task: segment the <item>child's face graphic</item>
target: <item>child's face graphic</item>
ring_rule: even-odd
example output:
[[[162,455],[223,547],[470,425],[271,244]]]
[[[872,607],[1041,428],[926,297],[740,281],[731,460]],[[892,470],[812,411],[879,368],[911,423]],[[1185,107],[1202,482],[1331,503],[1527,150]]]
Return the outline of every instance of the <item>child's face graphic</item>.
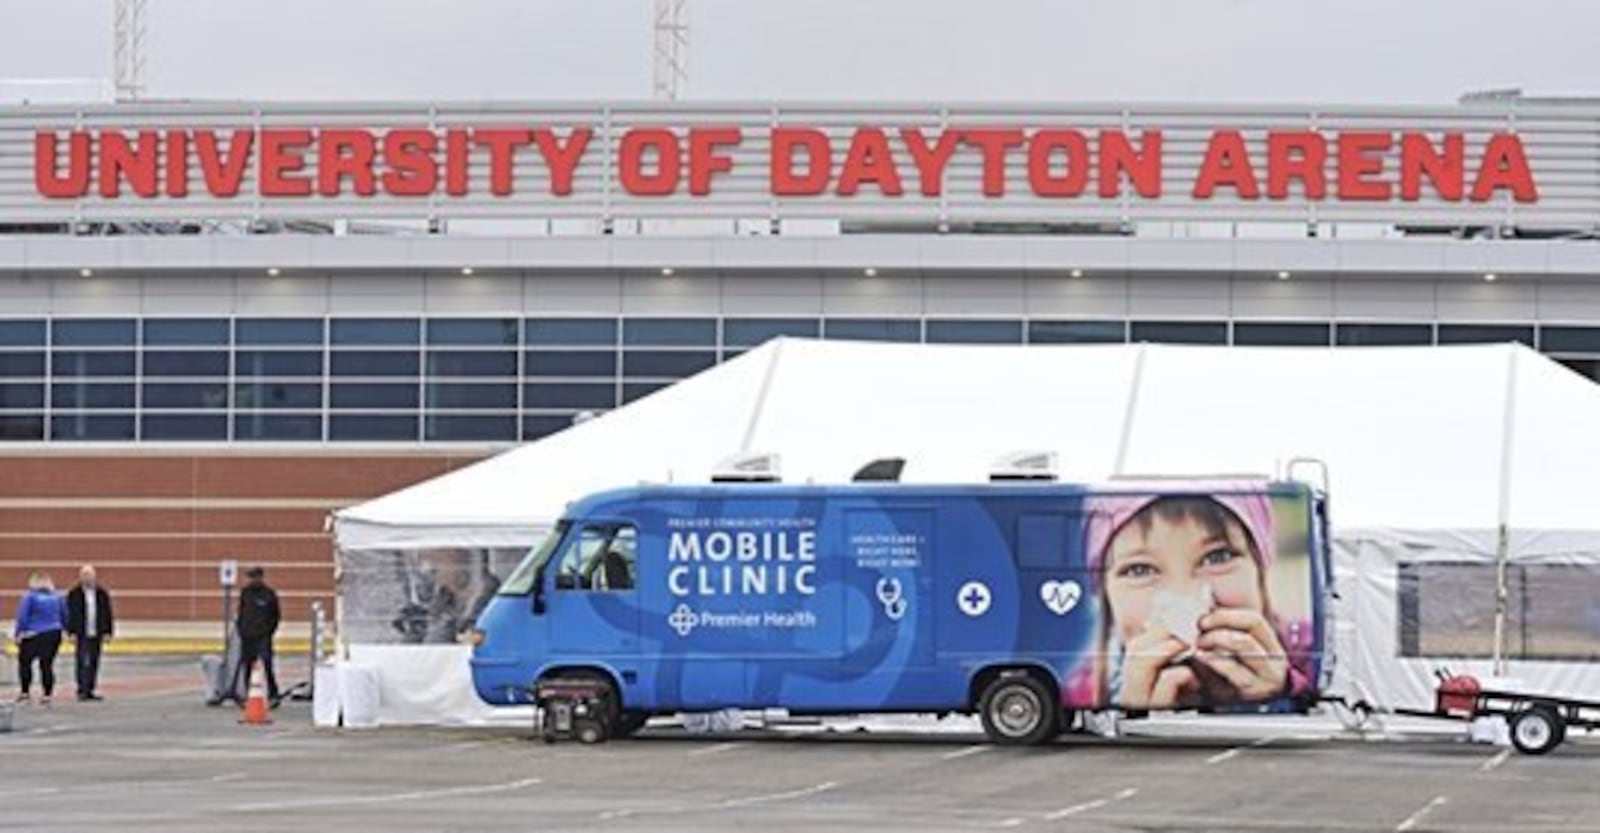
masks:
[[[1187,642],[1193,643],[1195,621],[1213,607],[1264,611],[1260,572],[1247,535],[1239,522],[1229,518],[1218,531],[1189,512],[1177,515],[1157,512],[1144,523],[1140,518],[1129,522],[1111,540],[1106,557],[1105,587],[1113,621],[1124,646],[1143,633],[1153,622]]]

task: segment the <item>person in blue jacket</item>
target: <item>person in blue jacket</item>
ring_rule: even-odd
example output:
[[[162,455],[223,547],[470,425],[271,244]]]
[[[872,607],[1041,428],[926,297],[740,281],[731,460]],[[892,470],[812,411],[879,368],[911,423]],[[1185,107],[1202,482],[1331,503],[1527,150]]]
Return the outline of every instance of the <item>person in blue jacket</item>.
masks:
[[[49,705],[55,684],[54,662],[60,647],[65,626],[65,603],[56,592],[50,577],[42,571],[35,571],[29,575],[29,588],[19,604],[13,637],[19,646],[19,679],[21,691],[17,698],[18,702],[30,701],[34,662],[38,663],[42,688],[42,704]]]

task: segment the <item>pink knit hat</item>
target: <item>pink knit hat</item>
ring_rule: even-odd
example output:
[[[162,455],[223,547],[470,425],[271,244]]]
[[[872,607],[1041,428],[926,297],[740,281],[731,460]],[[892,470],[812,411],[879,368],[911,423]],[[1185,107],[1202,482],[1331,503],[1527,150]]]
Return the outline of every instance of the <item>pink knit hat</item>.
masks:
[[[1185,483],[1178,487],[1171,483],[1130,484],[1131,488],[1149,490],[1139,494],[1092,494],[1084,501],[1089,517],[1085,529],[1087,564],[1092,576],[1098,576],[1104,564],[1109,543],[1116,534],[1143,509],[1161,498],[1200,498],[1213,500],[1227,509],[1242,525],[1254,543],[1259,558],[1258,565],[1264,574],[1272,567],[1276,556],[1276,544],[1269,496],[1253,485],[1234,482]]]

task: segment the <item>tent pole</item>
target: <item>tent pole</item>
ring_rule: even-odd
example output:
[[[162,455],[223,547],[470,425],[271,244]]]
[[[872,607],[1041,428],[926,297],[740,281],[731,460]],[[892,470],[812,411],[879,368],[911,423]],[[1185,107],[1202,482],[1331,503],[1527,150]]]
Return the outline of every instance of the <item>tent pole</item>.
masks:
[[[1147,347],[1146,343],[1141,342],[1138,347],[1125,410],[1121,434],[1113,467],[1113,475],[1120,477],[1124,472],[1131,439],[1131,433],[1141,387]]]
[[[772,355],[764,371],[763,377],[746,430],[741,442],[740,452],[748,453],[754,440],[759,420],[764,410],[766,402],[786,339],[778,338],[773,341]]]
[[[1496,580],[1495,593],[1496,603],[1494,627],[1493,668],[1495,676],[1504,677],[1506,672],[1504,650],[1508,602],[1507,573],[1509,550],[1510,481],[1513,460],[1516,388],[1517,384],[1517,358],[1521,348],[1514,344],[1508,347],[1509,354],[1504,405],[1496,550]]]

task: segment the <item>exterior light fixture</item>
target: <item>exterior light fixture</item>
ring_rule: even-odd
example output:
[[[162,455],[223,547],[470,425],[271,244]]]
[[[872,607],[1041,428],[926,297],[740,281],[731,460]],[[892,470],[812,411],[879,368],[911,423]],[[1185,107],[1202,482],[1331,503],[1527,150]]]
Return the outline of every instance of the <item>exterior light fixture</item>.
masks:
[[[281,270],[277,267],[269,267],[266,271],[267,275],[273,277],[279,276],[281,274]]]
[[[93,277],[93,270],[89,268],[82,268],[79,272],[80,276],[84,278]]]
[[[469,266],[465,267],[462,267],[460,271],[463,276],[471,276],[474,272],[473,268]]]
[[[675,273],[672,267],[662,267],[660,271],[662,276],[671,276]]]
[[[1070,270],[1070,277],[1075,278],[1081,278],[1084,274],[1084,270],[1080,268],[1074,268]]]
[[[869,277],[874,277],[877,275],[877,271],[875,267],[866,267],[863,271],[864,276]]]
[[[1496,273],[1490,272],[1491,273],[1486,273],[1482,276],[1484,281],[1489,282],[1494,282],[1498,277]]]
[[[1279,271],[1277,274],[1277,279],[1282,280],[1288,280],[1291,276],[1291,272],[1284,270],[1286,271]]]

